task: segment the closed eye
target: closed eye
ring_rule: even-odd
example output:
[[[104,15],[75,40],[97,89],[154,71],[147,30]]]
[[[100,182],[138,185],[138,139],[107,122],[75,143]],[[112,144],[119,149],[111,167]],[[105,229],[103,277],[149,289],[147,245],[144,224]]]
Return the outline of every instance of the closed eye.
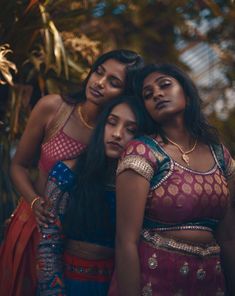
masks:
[[[159,87],[163,89],[168,87],[172,85],[172,82],[168,79],[162,79],[162,80],[158,82]]]
[[[123,86],[123,82],[118,79],[115,77],[111,76],[109,80],[112,87],[118,88],[122,88]]]
[[[113,117],[112,118],[108,118],[106,123],[111,125],[114,126],[117,124],[117,120]]]
[[[105,71],[102,67],[103,66],[98,66],[96,70],[95,69],[95,73],[99,75],[103,75]]]
[[[143,99],[146,100],[151,98],[153,94],[153,92],[149,90],[148,90],[144,92],[143,95]]]
[[[128,127],[127,130],[128,132],[134,135],[136,134],[137,130],[136,128],[132,127]]]

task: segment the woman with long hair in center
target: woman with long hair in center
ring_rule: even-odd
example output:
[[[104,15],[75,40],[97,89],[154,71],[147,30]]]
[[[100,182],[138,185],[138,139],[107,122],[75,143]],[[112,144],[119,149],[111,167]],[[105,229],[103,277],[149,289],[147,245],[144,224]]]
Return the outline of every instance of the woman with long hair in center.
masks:
[[[85,150],[78,158],[77,162],[60,162],[55,165],[49,175],[49,179],[46,189],[46,204],[50,213],[59,214],[55,222],[47,227],[41,227],[41,239],[39,244],[38,267],[39,287],[40,295],[93,295],[106,296],[113,269],[115,229],[115,173],[117,165],[117,161],[128,142],[141,132],[145,127],[144,115],[136,97],[121,96],[111,102],[101,114],[89,144]],[[63,257],[64,248],[65,252]]]
[[[108,52],[99,57],[92,66],[91,70],[83,84],[81,92],[71,97],[67,97],[56,94],[46,96],[39,101],[33,109],[11,165],[11,174],[14,184],[22,197],[16,210],[12,214],[0,252],[0,291],[5,296],[17,296],[34,295],[36,286],[35,254],[39,237],[37,226],[47,225],[53,218],[44,208],[44,191],[49,171],[57,161],[62,160],[76,159],[88,144],[92,131],[96,124],[97,118],[106,103],[123,93],[130,93],[132,89],[132,77],[137,69],[143,66],[143,59],[135,52],[123,49]],[[39,157],[37,179],[33,180],[29,170]]]
[[[130,142],[122,156],[117,171],[117,181],[116,185],[117,199],[117,219],[116,250],[116,274],[111,285],[109,296],[132,296],[149,295],[158,296],[188,295],[192,296],[201,295],[213,296],[218,295],[234,295],[235,277],[235,258],[234,254],[235,244],[235,232],[234,227],[235,209],[234,204],[235,194],[235,162],[228,151],[219,141],[216,130],[208,124],[202,112],[199,94],[191,79],[181,70],[174,65],[165,64],[161,65],[149,65],[139,72],[135,88],[155,126],[155,133],[150,137],[144,136]],[[225,285],[225,275],[229,286]]]

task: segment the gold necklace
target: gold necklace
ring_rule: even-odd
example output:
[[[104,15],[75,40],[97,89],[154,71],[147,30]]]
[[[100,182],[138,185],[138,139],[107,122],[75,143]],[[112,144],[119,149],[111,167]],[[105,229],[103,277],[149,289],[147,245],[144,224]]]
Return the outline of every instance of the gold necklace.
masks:
[[[189,154],[195,150],[197,143],[197,139],[196,139],[194,144],[192,148],[190,150],[186,151],[185,151],[180,147],[181,146],[171,140],[166,136],[165,137],[168,141],[179,149],[182,154],[182,158],[183,160],[187,165],[188,167],[189,165],[189,156],[186,154]]]
[[[88,124],[86,120],[84,118],[82,114],[82,110],[81,112],[82,107],[80,104],[77,109],[79,117],[84,126],[88,128],[89,129],[94,129],[94,127],[92,125]]]

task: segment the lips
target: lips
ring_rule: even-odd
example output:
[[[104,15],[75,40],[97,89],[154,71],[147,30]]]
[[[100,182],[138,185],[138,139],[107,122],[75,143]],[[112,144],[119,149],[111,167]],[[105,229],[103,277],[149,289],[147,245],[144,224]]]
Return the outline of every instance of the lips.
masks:
[[[96,96],[97,97],[102,97],[103,95],[98,89],[91,87],[89,87],[89,89],[92,95]]]
[[[155,105],[155,109],[158,109],[159,110],[165,107],[169,102],[168,100],[164,100],[163,102],[162,100],[156,103],[158,104]]]
[[[116,150],[122,150],[123,149],[122,145],[117,142],[113,141],[110,141],[106,143],[113,149]]]

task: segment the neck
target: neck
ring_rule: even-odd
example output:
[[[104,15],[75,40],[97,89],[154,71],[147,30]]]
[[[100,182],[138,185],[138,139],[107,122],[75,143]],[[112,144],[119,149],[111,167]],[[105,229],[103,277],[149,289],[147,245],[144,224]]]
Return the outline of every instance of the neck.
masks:
[[[163,130],[166,137],[175,142],[186,149],[192,147],[192,143],[193,145],[195,141],[186,129],[185,127],[180,127],[182,128],[176,127],[172,127],[170,128],[164,128]]]
[[[82,105],[82,113],[83,117],[88,124],[92,126],[95,126],[97,121],[97,118],[100,112],[101,112],[101,108],[100,107],[95,105],[95,104],[90,103],[89,101],[85,101]]]

